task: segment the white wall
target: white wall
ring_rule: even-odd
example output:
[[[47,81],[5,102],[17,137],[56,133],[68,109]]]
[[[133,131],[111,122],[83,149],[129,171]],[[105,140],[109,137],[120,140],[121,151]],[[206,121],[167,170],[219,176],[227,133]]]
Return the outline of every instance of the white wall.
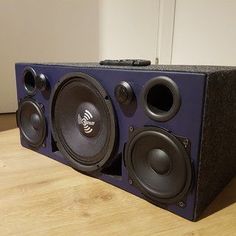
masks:
[[[0,113],[7,112],[12,112],[16,110],[16,95],[15,86],[14,63],[18,61],[54,62],[91,61],[113,58],[142,58],[149,59],[154,63],[157,56],[161,63],[172,64],[209,64],[236,65],[236,49],[234,45],[236,41],[236,16],[235,12],[236,6],[236,0],[39,0],[0,0]]]
[[[158,26],[159,0],[102,0],[100,2],[100,25],[99,23],[100,40],[99,45],[100,59],[134,58],[140,58],[149,59],[155,62],[157,47]]]
[[[8,112],[12,112],[16,110],[16,95],[15,84],[14,63],[21,61],[50,62],[77,61],[97,61],[99,56],[99,49],[98,45],[99,41],[99,0],[19,0],[0,0],[0,27],[1,31],[0,36],[0,113]]]
[[[236,65],[236,49],[235,45],[236,39],[236,0],[176,0],[175,21],[174,28],[172,57],[171,62],[173,64],[204,64],[227,65]]]
[[[146,58],[154,62],[157,56],[160,64],[200,64],[223,65],[236,65],[236,47],[234,46],[236,41],[236,0],[137,0],[100,0],[100,33],[99,54],[100,58],[139,58]]]

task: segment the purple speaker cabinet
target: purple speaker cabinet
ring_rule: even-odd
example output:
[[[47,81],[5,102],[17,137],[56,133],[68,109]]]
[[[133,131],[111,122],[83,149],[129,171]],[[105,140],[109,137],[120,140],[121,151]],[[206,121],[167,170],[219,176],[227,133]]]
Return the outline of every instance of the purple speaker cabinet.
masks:
[[[236,69],[231,67],[191,66],[170,66],[154,65],[141,67],[127,66],[103,66],[96,64],[42,64],[16,63],[17,98],[19,106],[17,116],[18,123],[21,133],[21,144],[25,147],[80,170],[84,172],[136,195],[189,220],[196,220],[204,209],[231,179],[235,175],[236,157],[236,135],[234,122],[236,118]],[[110,163],[103,168],[104,163],[97,165],[97,172],[78,168],[64,154],[70,144],[59,147],[54,123],[57,108],[53,108],[64,98],[65,107],[60,115],[67,122],[66,112],[73,108],[73,103],[80,99],[80,93],[83,98],[83,106],[87,104],[83,89],[68,93],[68,101],[66,97],[67,91],[57,99],[55,97],[59,87],[63,88],[67,86],[65,80],[69,83],[75,77],[87,77],[92,81],[96,81],[103,89],[100,94],[106,93],[104,99],[108,100],[114,115],[114,127],[109,126],[115,136],[115,141],[105,150],[110,154],[105,158]],[[184,161],[174,151],[174,146],[170,154],[167,147],[165,152],[161,151],[162,141],[158,141],[164,134],[168,142],[177,142],[176,146],[186,154]],[[78,120],[78,113],[71,121],[80,122],[72,125],[72,131],[82,125],[83,131],[91,132],[95,123],[89,119],[93,116],[88,117],[85,123],[81,121],[83,117]],[[155,131],[154,136],[143,137],[135,144],[135,138],[144,131],[151,132]],[[156,193],[160,190],[167,193],[156,198],[152,194],[152,190]],[[168,201],[168,190],[179,197],[172,196],[172,201]],[[150,181],[150,190],[148,184],[142,186],[142,181]],[[142,187],[147,188],[150,194],[145,194]],[[78,137],[78,149],[83,148]],[[141,152],[148,149],[150,144],[152,152]],[[136,169],[140,175],[137,181],[135,174]],[[57,127],[64,136],[63,127]],[[185,192],[179,195],[174,191]],[[184,182],[177,183],[182,177]],[[99,122],[104,117],[98,117]],[[76,98],[71,97],[74,92]],[[129,155],[133,155],[131,162]],[[83,145],[87,146],[86,139]],[[127,168],[127,163],[132,166]]]

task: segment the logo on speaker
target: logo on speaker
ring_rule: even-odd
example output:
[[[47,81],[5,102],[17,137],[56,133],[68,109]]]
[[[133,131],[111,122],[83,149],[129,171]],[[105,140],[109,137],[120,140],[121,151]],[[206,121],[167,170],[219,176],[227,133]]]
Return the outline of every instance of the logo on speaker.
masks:
[[[78,123],[79,125],[83,125],[84,132],[87,134],[91,133],[93,130],[94,129],[90,126],[94,126],[95,124],[95,122],[90,120],[94,117],[93,116],[88,110],[85,110],[83,115],[83,119],[80,115],[79,113],[78,116]]]

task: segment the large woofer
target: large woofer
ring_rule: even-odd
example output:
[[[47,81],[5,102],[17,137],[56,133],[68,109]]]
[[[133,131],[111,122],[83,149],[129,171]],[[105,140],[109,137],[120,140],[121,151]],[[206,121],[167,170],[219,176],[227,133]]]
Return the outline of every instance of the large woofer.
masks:
[[[148,127],[134,131],[126,145],[125,156],[125,160],[128,173],[134,184],[145,196],[155,201],[163,203],[173,203],[182,199],[189,189],[191,181],[191,166],[189,157],[182,143],[173,135],[159,128],[149,127]]]
[[[52,104],[52,114],[53,135],[58,147],[61,152],[70,162],[73,167],[79,170],[87,172],[98,170],[105,166],[111,156],[115,144],[116,134],[116,122],[112,104],[108,95],[100,83],[88,75],[80,73],[71,74],[61,79],[54,93]]]
[[[40,105],[33,100],[29,99],[26,99],[21,102],[20,101],[19,108],[17,114],[17,122],[20,129],[21,134],[26,142],[31,146],[36,147],[37,147],[41,146],[44,141],[46,134],[46,123],[43,111]]]

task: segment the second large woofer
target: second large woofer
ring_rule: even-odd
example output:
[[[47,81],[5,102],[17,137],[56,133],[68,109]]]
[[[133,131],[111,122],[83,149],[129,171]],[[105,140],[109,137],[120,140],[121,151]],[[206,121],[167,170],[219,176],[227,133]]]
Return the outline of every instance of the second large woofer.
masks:
[[[87,172],[95,171],[104,167],[109,160],[113,151],[116,139],[116,121],[112,105],[108,95],[105,90],[99,82],[93,78],[85,74],[79,73],[75,73],[62,78],[54,92],[52,103],[52,111],[51,111],[53,131],[53,136],[60,151],[70,162],[73,167],[79,170]]]
[[[128,173],[135,186],[147,197],[156,202],[167,203],[172,203],[180,201],[185,195],[190,187],[191,179],[191,166],[189,157],[182,143],[173,135],[162,129],[155,127],[145,127],[134,131],[126,145],[125,154],[125,161]]]

